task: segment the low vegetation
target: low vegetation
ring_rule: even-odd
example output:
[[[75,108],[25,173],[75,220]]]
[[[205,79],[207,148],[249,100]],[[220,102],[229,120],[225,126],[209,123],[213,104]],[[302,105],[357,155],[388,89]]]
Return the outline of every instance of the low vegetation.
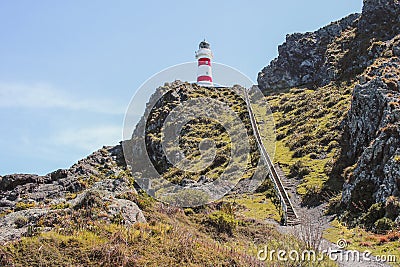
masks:
[[[356,250],[363,252],[367,250],[376,256],[382,256],[386,257],[388,265],[399,266],[400,258],[400,252],[399,248],[400,244],[400,232],[396,229],[380,232],[382,233],[372,233],[360,227],[348,228],[338,221],[336,220],[331,223],[332,227],[326,230],[323,236],[335,244],[340,239],[344,239],[347,245],[346,249],[351,250]],[[376,221],[386,227],[386,219]]]
[[[339,85],[332,83],[324,87],[313,90],[305,88],[295,88],[272,93],[266,97],[271,106],[276,124],[277,141],[276,145],[275,162],[279,164],[288,177],[300,180],[297,192],[302,196],[303,204],[314,206],[340,192],[343,181],[338,174],[333,173],[332,167],[339,154],[340,147],[339,142],[341,134],[340,125],[350,105],[352,85],[344,83]]]
[[[263,208],[256,203],[268,201],[260,194],[254,196],[236,197],[237,202],[231,198],[202,207],[183,209],[153,201],[145,193],[120,195],[142,205],[147,221],[146,223],[136,223],[130,226],[123,225],[119,219],[111,222],[102,219],[101,210],[104,208],[95,193],[88,195],[79,208],[59,211],[41,219],[37,227],[20,240],[11,242],[0,248],[0,262],[2,266],[179,266],[215,266],[254,266],[260,263],[256,254],[267,245],[268,249],[303,249],[305,245],[292,236],[281,234],[263,220],[262,215]],[[318,266],[335,266],[330,262],[325,260]],[[277,259],[267,260],[266,265],[278,264]],[[25,220],[21,218],[17,223],[24,224]],[[52,227],[51,231],[42,231],[48,227]],[[297,265],[301,262],[291,262]]]
[[[206,118],[200,117],[190,121],[180,129],[179,145],[176,149],[182,151],[188,160],[194,162],[199,161],[199,171],[193,172],[183,171],[178,168],[173,166],[167,159],[164,153],[160,149],[163,138],[161,128],[169,112],[178,106],[180,102],[199,99],[201,98],[214,99],[223,103],[231,108],[244,124],[250,147],[250,156],[246,155],[240,162],[247,161],[248,163],[245,173],[242,178],[247,178],[251,177],[258,162],[259,158],[259,153],[253,136],[245,102],[240,95],[230,88],[219,88],[216,91],[214,88],[200,87],[194,84],[182,83],[175,83],[166,88],[169,90],[162,99],[157,102],[147,118],[146,139],[147,151],[155,157],[152,160],[153,164],[159,173],[163,174],[164,178],[174,183],[179,184],[183,179],[187,179],[197,181],[202,178],[213,180],[217,179],[227,169],[228,163],[233,162],[230,157],[232,148],[231,137],[238,132],[238,125],[230,124],[229,125],[230,118],[224,119],[223,114],[218,114],[218,119]],[[214,149],[214,145],[206,146],[202,146],[204,140],[207,140],[215,144],[215,157],[211,164],[206,168],[201,167],[204,161],[200,161],[201,155],[211,155]],[[228,123],[231,131],[230,133],[223,127],[223,123]],[[191,107],[191,112],[195,112],[195,107]],[[178,94],[179,98],[175,97],[172,92]],[[153,121],[159,123],[152,125]]]

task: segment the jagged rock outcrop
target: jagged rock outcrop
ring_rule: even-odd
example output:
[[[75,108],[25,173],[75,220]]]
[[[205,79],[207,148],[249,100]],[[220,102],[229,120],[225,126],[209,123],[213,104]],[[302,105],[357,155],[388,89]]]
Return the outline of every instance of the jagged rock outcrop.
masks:
[[[356,164],[353,171],[348,173],[343,193],[342,201],[348,208],[352,209],[352,204],[360,201],[360,191],[364,192],[362,201],[364,201],[367,207],[375,203],[384,203],[389,196],[400,197],[400,179],[400,94],[399,90],[400,80],[400,60],[397,56],[390,59],[380,61],[369,68],[365,76],[361,80],[365,82],[356,86],[353,93],[352,105],[344,124],[344,140],[347,145],[343,149],[343,159],[349,165]]]
[[[1,177],[0,182],[0,211],[4,211],[10,208],[15,208],[15,204],[22,201],[38,204],[43,201],[56,201],[63,198],[68,193],[75,193],[85,189],[102,176],[108,177],[112,175],[116,176],[125,169],[123,158],[122,147],[120,145],[113,147],[105,147],[93,153],[86,158],[79,161],[70,168],[65,170],[58,170],[46,175],[42,176],[27,174],[14,174]]]
[[[338,77],[342,79],[351,79],[360,74],[378,58],[383,57],[389,57],[393,56],[393,51],[390,47],[393,41],[400,32],[400,3],[396,0],[364,0],[363,8],[361,16],[354,31],[353,35],[349,42],[350,49],[344,51],[343,55],[338,62],[339,72]]]
[[[366,67],[372,64],[375,59],[384,56],[390,56],[391,52],[384,53],[385,48],[393,37],[400,33],[400,3],[396,0],[364,0],[364,4],[362,14],[354,14],[320,29],[316,32],[298,33],[287,35],[286,42],[279,47],[279,56],[260,72],[258,76],[259,87],[265,92],[279,89],[302,86],[311,86],[316,87],[325,85],[332,81],[350,79],[363,72]],[[398,48],[392,51],[398,54]]]
[[[2,243],[19,238],[27,232],[30,226],[37,223],[41,217],[49,213],[49,209],[41,209],[33,208],[31,209],[13,212],[0,218],[0,244],[4,244]]]
[[[326,85],[336,77],[337,73],[335,53],[338,51],[330,49],[329,45],[345,31],[355,27],[357,19],[359,18],[359,14],[353,14],[343,19],[333,23],[315,32],[299,33],[290,34],[286,36],[286,42],[278,47],[279,56],[260,72],[258,76],[258,84],[261,90],[266,91],[293,87],[312,84],[316,86]],[[343,43],[340,45],[344,46],[347,44]]]
[[[78,162],[68,169],[55,171],[49,174],[42,176],[27,174],[13,174],[0,177],[0,243],[20,237],[35,228],[38,222],[44,218],[52,215],[85,207],[85,200],[94,194],[101,205],[104,220],[113,220],[118,217],[121,223],[129,225],[136,222],[144,222],[145,219],[141,210],[130,198],[126,199],[125,195],[136,194],[136,190],[132,186],[130,174],[126,167],[121,144],[113,147],[104,147]]]

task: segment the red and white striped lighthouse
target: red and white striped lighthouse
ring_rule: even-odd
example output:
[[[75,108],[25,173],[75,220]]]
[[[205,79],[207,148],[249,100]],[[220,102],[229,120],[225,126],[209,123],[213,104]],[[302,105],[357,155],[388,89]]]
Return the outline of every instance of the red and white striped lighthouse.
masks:
[[[198,61],[197,84],[203,86],[213,86],[212,74],[211,61],[213,57],[213,55],[210,49],[210,44],[208,43],[205,40],[199,43],[199,50],[194,54],[196,54],[196,58]]]

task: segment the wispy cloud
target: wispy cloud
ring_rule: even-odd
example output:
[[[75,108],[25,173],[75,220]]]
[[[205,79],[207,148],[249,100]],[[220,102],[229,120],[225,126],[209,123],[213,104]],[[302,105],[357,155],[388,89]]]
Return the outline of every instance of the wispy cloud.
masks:
[[[15,173],[35,173],[43,175],[59,168],[67,168],[82,158],[101,148],[104,145],[116,145],[121,139],[122,131],[121,126],[110,124],[103,124],[102,126],[94,125],[83,127],[74,127],[52,131],[45,135],[33,136],[29,132],[14,136],[13,142],[9,142],[10,138],[0,138],[0,157],[3,161],[0,165],[0,175]]]
[[[14,107],[21,108],[59,108],[63,109],[84,111],[107,114],[125,114],[125,107],[104,99],[94,99],[96,98],[83,99],[78,96],[71,95],[62,90],[56,88],[48,84],[41,83],[28,85],[29,84],[11,83],[6,83],[0,82],[0,108]]]
[[[52,138],[52,142],[63,147],[72,147],[83,150],[93,151],[100,148],[104,145],[114,145],[122,140],[122,127],[111,125],[105,125],[103,126],[96,126],[78,129],[67,129],[55,134]]]

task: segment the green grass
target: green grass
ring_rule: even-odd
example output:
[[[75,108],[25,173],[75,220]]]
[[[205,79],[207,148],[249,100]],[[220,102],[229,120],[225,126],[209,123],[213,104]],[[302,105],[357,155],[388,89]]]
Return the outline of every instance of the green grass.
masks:
[[[400,266],[400,242],[399,240],[400,236],[400,232],[396,230],[397,231],[390,232],[386,234],[375,234],[368,232],[363,229],[358,227],[350,229],[346,227],[336,220],[331,223],[332,227],[327,229],[324,233],[324,238],[325,238],[334,243],[335,243],[340,239],[344,239],[348,245],[345,249],[353,250],[357,250],[363,252],[367,250],[371,252],[373,256],[374,255],[394,255],[396,258],[396,262],[389,263],[390,265],[395,266]]]
[[[68,203],[63,202],[63,203],[54,204],[49,207],[53,210],[60,209],[65,209],[70,207],[70,204]]]
[[[265,98],[269,103],[273,112],[276,128],[277,141],[274,161],[280,165],[286,175],[296,177],[296,173],[293,173],[293,168],[295,164],[300,164],[303,168],[307,169],[307,173],[300,177],[301,182],[296,191],[303,197],[303,203],[311,205],[316,204],[324,198],[324,190],[331,190],[336,191],[340,190],[343,181],[338,180],[337,176],[332,174],[332,167],[340,150],[339,141],[341,134],[339,126],[350,106],[352,85],[343,84],[337,85],[332,83],[316,90],[294,88],[286,91],[273,93]]]
[[[28,209],[32,208],[36,206],[35,203],[27,203],[20,201],[22,202],[17,202],[15,207],[15,211],[25,210]]]
[[[236,196],[230,195],[223,199],[231,203],[235,203],[237,205],[236,212],[237,215],[246,219],[253,219],[258,220],[273,219],[279,223],[281,218],[279,212],[276,206],[272,202],[272,200],[268,198],[262,193],[257,193],[255,194],[245,194]]]

